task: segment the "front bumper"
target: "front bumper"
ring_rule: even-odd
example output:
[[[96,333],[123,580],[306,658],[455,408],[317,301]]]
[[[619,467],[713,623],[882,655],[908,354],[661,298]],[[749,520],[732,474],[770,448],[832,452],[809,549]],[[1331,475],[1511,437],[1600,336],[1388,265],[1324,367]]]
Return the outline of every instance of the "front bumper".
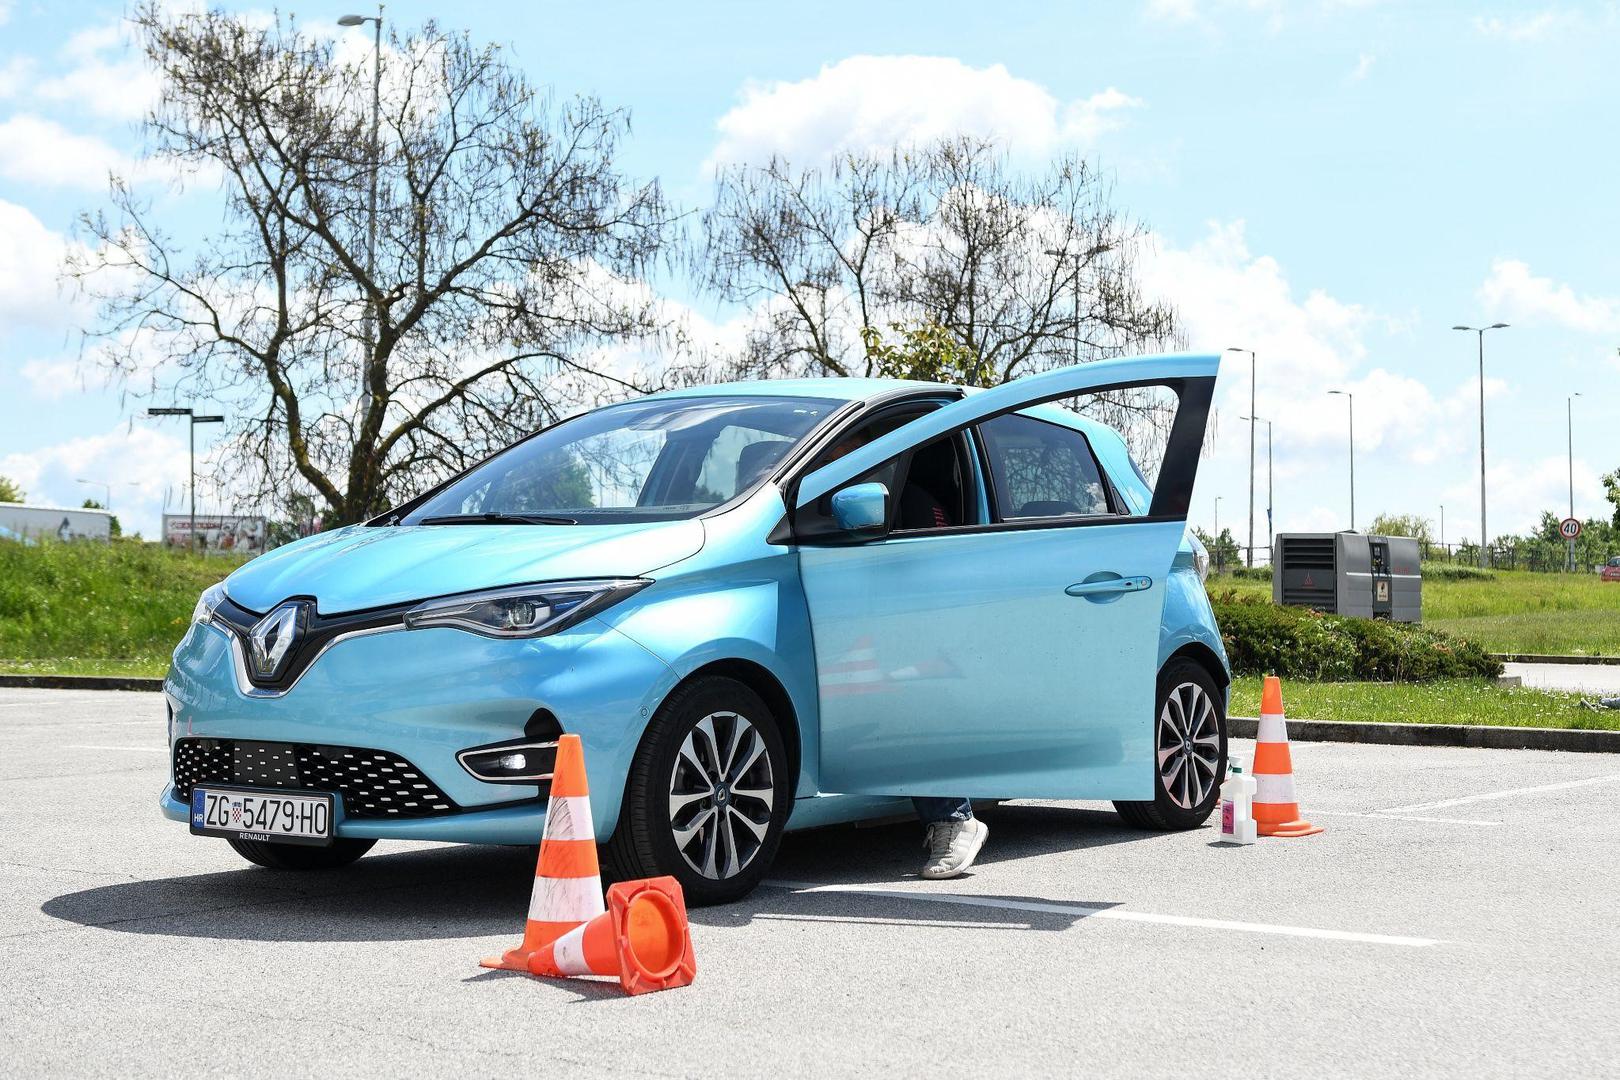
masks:
[[[599,839],[606,839],[615,826],[629,764],[651,711],[674,684],[675,673],[642,646],[593,618],[559,635],[531,640],[494,640],[451,629],[401,630],[352,638],[335,644],[281,697],[248,696],[239,690],[229,635],[213,626],[193,626],[177,650],[165,688],[171,712],[169,747],[183,737],[384,749],[412,763],[455,803],[456,811],[410,818],[338,818],[338,836],[502,843],[537,843],[545,809],[536,786],[493,784],[474,779],[455,758],[461,749],[523,737],[525,725],[538,710],[549,710],[565,731],[581,735],[590,774],[593,815]],[[165,816],[185,822],[189,808],[170,783],[160,801]]]

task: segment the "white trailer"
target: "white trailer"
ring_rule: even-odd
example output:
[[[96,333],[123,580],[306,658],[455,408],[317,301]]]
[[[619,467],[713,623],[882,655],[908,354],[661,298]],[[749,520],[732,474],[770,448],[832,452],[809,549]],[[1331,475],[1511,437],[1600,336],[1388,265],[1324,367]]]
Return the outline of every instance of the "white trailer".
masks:
[[[92,509],[44,506],[0,502],[0,538],[37,540],[41,539],[110,541],[112,515],[109,511]]]

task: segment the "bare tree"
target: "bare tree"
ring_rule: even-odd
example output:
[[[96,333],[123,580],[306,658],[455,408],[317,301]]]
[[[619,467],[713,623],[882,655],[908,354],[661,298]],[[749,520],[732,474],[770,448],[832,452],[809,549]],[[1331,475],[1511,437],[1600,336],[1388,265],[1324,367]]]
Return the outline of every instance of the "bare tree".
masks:
[[[386,42],[379,140],[371,144],[371,57],[345,58],[334,43],[302,33],[289,17],[264,26],[214,10],[194,17],[149,4],[132,14],[148,59],[163,79],[161,102],[144,126],[148,156],[182,169],[196,185],[218,178],[223,213],[196,214],[200,194],[188,195],[184,223],[170,201],[154,205],[115,178],[111,211],[84,215],[82,224],[92,243],[68,271],[101,303],[94,352],[126,376],[148,378],[143,392],[225,400],[236,415],[236,482],[279,504],[302,492],[324,505],[329,523],[359,521],[520,434],[600,396],[648,388],[658,377],[607,346],[651,337],[659,327],[657,299],[638,280],[667,245],[669,213],[658,186],[627,181],[614,161],[629,118],[587,97],[549,103],[494,49],[432,25]],[[367,259],[367,193],[375,151],[378,189],[374,259]]]
[[[751,375],[872,375],[884,370],[892,357],[882,346],[891,329],[904,337],[943,328],[959,340],[972,369],[994,383],[1060,365],[1170,347],[1180,343],[1172,307],[1142,295],[1134,262],[1147,237],[1145,229],[1114,207],[1110,186],[1079,156],[1064,155],[1036,174],[1019,173],[993,142],[965,135],[882,156],[846,156],[826,167],[797,169],[778,159],[763,166],[736,165],[720,172],[714,206],[703,216],[706,279],[721,297],[759,311],[736,369]],[[1162,397],[1128,392],[1090,401],[1086,407],[1148,445],[1162,440],[1167,413]]]

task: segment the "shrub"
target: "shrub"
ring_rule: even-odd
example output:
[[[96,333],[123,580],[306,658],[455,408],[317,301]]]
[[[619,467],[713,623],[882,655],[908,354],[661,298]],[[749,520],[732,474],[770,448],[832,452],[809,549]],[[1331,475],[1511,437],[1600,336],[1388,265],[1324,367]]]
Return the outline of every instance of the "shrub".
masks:
[[[1425,579],[1432,580],[1459,581],[1494,581],[1497,576],[1494,572],[1478,567],[1437,563],[1425,563],[1422,568],[1422,574]]]
[[[1270,583],[1272,579],[1272,569],[1267,566],[1257,566],[1253,567],[1237,566],[1230,571],[1231,576],[1236,579],[1243,580],[1262,581]]]
[[[1278,606],[1261,597],[1243,596],[1229,590],[1211,599],[1234,674],[1269,674],[1320,681],[1425,682],[1445,678],[1473,677],[1494,678],[1502,674],[1502,665],[1478,645],[1422,625],[1330,615],[1303,608]]]

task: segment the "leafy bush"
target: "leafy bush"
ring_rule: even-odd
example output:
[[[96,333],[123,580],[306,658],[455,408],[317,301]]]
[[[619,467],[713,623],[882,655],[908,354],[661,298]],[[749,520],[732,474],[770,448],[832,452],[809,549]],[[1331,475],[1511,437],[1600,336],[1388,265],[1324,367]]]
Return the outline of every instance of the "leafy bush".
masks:
[[[1230,570],[1231,577],[1242,580],[1261,581],[1269,584],[1272,580],[1272,569],[1267,566],[1248,567],[1239,565]]]
[[[1271,674],[1318,681],[1344,681],[1425,682],[1443,678],[1498,677],[1503,666],[1478,645],[1421,625],[1329,615],[1303,608],[1278,606],[1263,597],[1241,595],[1229,590],[1211,598],[1234,674]]]
[[[1479,567],[1438,563],[1425,563],[1422,567],[1422,574],[1425,579],[1452,581],[1492,581],[1498,577],[1494,572]]]

